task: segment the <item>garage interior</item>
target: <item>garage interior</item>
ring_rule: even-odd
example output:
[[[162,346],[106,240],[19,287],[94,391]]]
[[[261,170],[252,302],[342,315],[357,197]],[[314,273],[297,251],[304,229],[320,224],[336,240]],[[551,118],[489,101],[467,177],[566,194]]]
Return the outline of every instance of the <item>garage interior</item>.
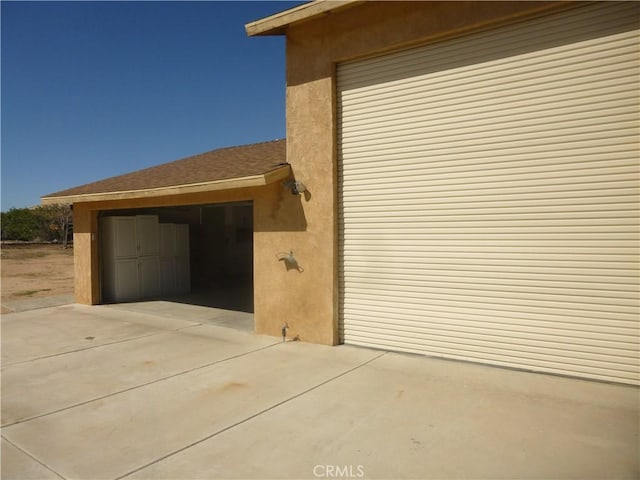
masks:
[[[231,203],[101,211],[100,217],[119,216],[157,215],[160,223],[189,224],[189,234],[190,293],[182,295],[159,298],[149,298],[143,300],[164,300],[181,303],[249,313],[254,312],[253,295],[253,212],[252,201]],[[101,281],[102,299],[108,300],[104,294],[104,285]],[[101,263],[101,272],[105,271]]]

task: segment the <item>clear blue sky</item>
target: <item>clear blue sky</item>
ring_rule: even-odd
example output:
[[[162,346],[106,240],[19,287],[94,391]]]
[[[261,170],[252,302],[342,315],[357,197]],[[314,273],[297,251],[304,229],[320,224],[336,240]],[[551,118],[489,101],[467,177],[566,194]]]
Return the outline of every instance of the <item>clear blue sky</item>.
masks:
[[[298,5],[304,2],[13,2],[1,1],[1,210],[38,205],[40,196],[60,190],[225,146],[240,145],[285,137],[285,46],[283,37],[247,37],[244,28],[246,23]]]

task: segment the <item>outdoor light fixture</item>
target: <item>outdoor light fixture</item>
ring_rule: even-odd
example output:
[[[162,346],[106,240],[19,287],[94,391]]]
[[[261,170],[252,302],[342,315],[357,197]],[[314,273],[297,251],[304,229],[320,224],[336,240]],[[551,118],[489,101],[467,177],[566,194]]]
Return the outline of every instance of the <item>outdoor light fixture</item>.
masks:
[[[283,261],[285,265],[287,271],[291,270],[295,270],[299,272],[303,272],[304,270],[298,263],[298,261],[294,254],[292,250],[289,251],[291,252],[287,253],[282,252],[276,255],[279,261]]]
[[[301,194],[306,191],[306,188],[302,182],[294,180],[290,180],[283,183],[283,186],[287,189],[291,191],[292,195],[296,195]]]

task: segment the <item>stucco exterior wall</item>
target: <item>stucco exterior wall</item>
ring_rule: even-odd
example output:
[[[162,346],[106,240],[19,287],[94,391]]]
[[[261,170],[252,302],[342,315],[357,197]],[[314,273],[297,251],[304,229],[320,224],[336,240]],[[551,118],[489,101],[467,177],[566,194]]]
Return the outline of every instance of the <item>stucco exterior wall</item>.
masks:
[[[307,227],[303,233],[283,234],[280,243],[291,245],[305,271],[298,274],[280,272],[273,279],[276,285],[285,285],[287,302],[279,311],[292,327],[292,332],[302,340],[332,345],[338,343],[338,299],[337,196],[335,88],[335,67],[338,62],[420,44],[437,41],[469,31],[486,28],[555,9],[571,7],[572,3],[546,2],[366,2],[347,9],[324,15],[290,27],[287,31],[287,89],[286,93],[287,139],[287,157],[296,177],[306,185],[312,195],[301,202]]]
[[[84,204],[75,204],[73,209],[74,231],[73,237],[74,245],[74,280],[75,302],[83,304],[99,304],[99,278],[98,261],[97,212],[93,211]]]
[[[74,203],[75,300],[80,304],[100,304],[99,269],[99,237],[98,212],[103,210],[210,204],[253,200],[254,228],[254,301],[256,329],[260,333],[279,335],[287,314],[286,294],[289,284],[295,282],[296,271],[291,271],[288,276],[283,262],[277,259],[278,252],[288,252],[291,247],[288,236],[305,231],[306,225],[300,196],[294,196],[284,189],[280,181],[267,186],[185,195],[126,200]]]
[[[465,32],[572,5],[564,2],[365,2],[344,10],[324,15],[290,27],[287,32],[287,158],[296,179],[303,182],[307,189],[304,195],[292,195],[278,182],[262,187],[125,200],[78,203],[74,205],[75,278],[76,302],[88,304],[99,303],[98,211],[104,210],[218,203],[251,200],[254,206],[254,298],[256,332],[279,336],[284,323],[289,325],[288,335],[304,341],[333,345],[338,343],[338,300],[337,196],[335,88],[335,66],[338,62],[418,44],[436,41]],[[300,268],[288,270],[278,254],[294,253]]]

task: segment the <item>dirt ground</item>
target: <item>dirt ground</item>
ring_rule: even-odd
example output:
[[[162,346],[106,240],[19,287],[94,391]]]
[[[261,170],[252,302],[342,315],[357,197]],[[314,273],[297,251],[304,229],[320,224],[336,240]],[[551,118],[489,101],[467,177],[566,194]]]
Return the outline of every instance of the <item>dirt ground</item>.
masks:
[[[73,265],[73,248],[64,249],[59,245],[53,245],[3,244],[0,248],[1,288],[1,303],[32,298],[57,295],[72,294],[74,278]]]

